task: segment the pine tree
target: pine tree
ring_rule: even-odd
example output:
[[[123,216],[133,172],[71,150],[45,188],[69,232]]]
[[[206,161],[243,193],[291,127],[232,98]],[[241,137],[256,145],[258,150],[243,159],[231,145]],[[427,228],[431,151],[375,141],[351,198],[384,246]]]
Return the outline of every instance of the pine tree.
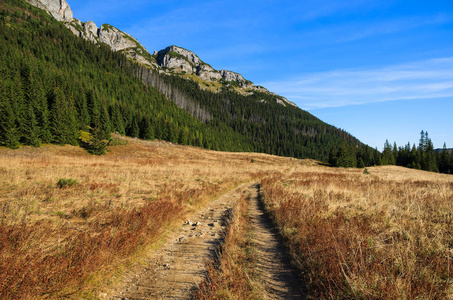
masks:
[[[136,117],[132,117],[132,119],[129,127],[127,131],[127,135],[135,138],[139,137],[140,133],[140,128],[138,124],[137,119]]]
[[[451,173],[450,166],[450,156],[445,144],[445,142],[441,151],[440,150],[439,159],[439,172],[449,174]]]
[[[100,123],[101,129],[104,133],[104,139],[109,140],[111,139],[112,126],[111,123],[110,118],[106,104],[104,104],[101,106],[100,115]]]
[[[394,158],[391,146],[388,140],[387,139],[384,145],[384,149],[382,155],[382,164],[385,165],[394,165],[395,163],[395,158]]]
[[[36,118],[36,120],[39,126],[39,139],[44,143],[50,143],[51,139],[50,124],[50,114],[48,106],[48,102],[42,87],[42,83],[36,81],[38,80],[33,80],[31,85],[31,89],[30,93],[33,98],[34,111]]]
[[[90,116],[90,127],[94,127],[96,121],[99,121],[100,111],[100,102],[98,97],[96,93],[92,90],[88,90],[86,94],[86,100],[87,104],[88,112]]]
[[[337,159],[337,164],[339,167],[343,167],[347,168],[352,167],[356,167],[357,165],[356,159],[355,157],[355,153],[353,153],[344,140],[337,154],[338,160]]]
[[[338,152],[336,148],[337,147],[332,147],[330,153],[329,152],[329,157],[328,161],[330,165],[334,167],[338,167],[338,155],[337,157]]]
[[[116,105],[114,105],[109,108],[110,115],[111,117],[112,131],[114,131],[124,135],[126,133],[124,123],[123,117],[120,113],[119,107]]]
[[[178,143],[182,145],[187,145],[188,143],[189,129],[185,126],[180,130],[179,134]]]
[[[19,131],[16,125],[16,116],[13,111],[9,101],[4,101],[2,100],[0,108],[0,112],[2,116],[0,119],[0,140],[1,144],[9,148],[16,149],[19,145]]]
[[[151,125],[150,119],[148,117],[144,117],[140,123],[140,138],[147,140],[153,140],[154,138],[154,133],[153,129]]]
[[[360,168],[364,168],[365,166],[365,164],[362,158],[360,157],[357,162],[357,167]]]
[[[107,147],[108,141],[104,139],[105,135],[105,133],[102,129],[100,122],[95,120],[95,127],[90,130],[91,136],[88,146],[86,146],[87,150],[92,154],[97,155],[104,155]]]
[[[396,142],[394,142],[392,153],[393,159],[393,164],[396,165],[398,160],[398,151],[399,153],[398,148]]]
[[[57,86],[54,90],[52,98],[51,117],[51,124],[52,142],[57,144],[62,145],[66,144],[69,140],[67,135],[68,131],[65,126],[67,122],[66,105],[66,101],[65,96],[60,87]]]
[[[35,147],[39,147],[41,142],[40,137],[40,132],[37,120],[34,111],[32,104],[33,103],[29,103],[28,111],[24,125],[24,143]]]
[[[431,139],[428,138],[428,134],[426,131],[426,153],[425,157],[426,161],[425,164],[426,168],[425,170],[433,172],[438,172],[436,157],[433,144],[431,140]]]
[[[423,129],[420,133],[419,148],[421,152],[422,150],[422,152],[426,150],[426,148],[425,133]]]
[[[78,145],[78,129],[76,115],[76,110],[74,106],[74,102],[72,92],[67,98],[67,99],[64,112],[66,116],[66,121],[64,125],[66,130],[66,142],[72,145]]]
[[[16,72],[7,92],[8,97],[10,105],[12,110],[15,115],[15,119],[17,131],[19,142],[24,135],[24,128],[26,116],[27,108],[25,104],[25,98],[22,84],[20,74]]]
[[[76,109],[77,113],[77,125],[79,129],[86,131],[89,129],[90,121],[90,117],[88,109],[86,94],[84,91],[82,91],[76,95],[74,99],[74,105]]]

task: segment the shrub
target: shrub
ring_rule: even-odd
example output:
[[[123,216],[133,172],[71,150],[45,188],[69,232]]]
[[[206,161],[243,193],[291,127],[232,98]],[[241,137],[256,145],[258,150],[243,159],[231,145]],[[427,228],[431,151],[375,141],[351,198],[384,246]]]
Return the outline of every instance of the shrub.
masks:
[[[77,180],[68,178],[60,178],[57,183],[57,187],[61,189],[73,186],[74,185],[78,184]]]

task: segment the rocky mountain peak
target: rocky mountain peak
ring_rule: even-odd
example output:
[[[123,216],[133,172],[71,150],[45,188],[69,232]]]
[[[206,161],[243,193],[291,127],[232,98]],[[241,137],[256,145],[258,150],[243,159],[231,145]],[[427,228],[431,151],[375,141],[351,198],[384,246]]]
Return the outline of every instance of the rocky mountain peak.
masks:
[[[69,22],[73,21],[73,13],[68,3],[64,0],[26,0],[31,4],[40,8],[46,11],[56,19],[61,22]]]
[[[194,53],[184,48],[172,45],[156,53],[157,58],[156,61],[159,66],[175,72],[183,72],[195,75],[204,80],[210,81],[217,80],[217,81],[222,79],[228,82],[236,82],[245,87],[246,85],[251,83],[244,79],[242,75],[231,71],[223,70],[218,71],[214,69],[209,65],[205,63]]]
[[[216,70],[204,62],[194,53],[186,49],[173,45],[159,51],[154,51],[154,59],[148,52],[137,40],[130,35],[108,24],[104,24],[99,27],[92,21],[88,21],[84,23],[77,19],[73,18],[73,14],[71,9],[66,0],[25,0],[31,4],[45,10],[57,20],[64,23],[74,34],[96,44],[100,43],[104,43],[110,47],[113,51],[121,51],[127,56],[143,64],[159,70],[161,72],[173,75],[188,76],[191,80],[195,76],[201,79],[200,87],[215,92],[221,91],[224,87],[233,89],[242,94],[252,94],[254,91],[268,93],[275,95],[277,103],[295,105],[287,100],[283,97],[271,93],[263,87],[254,85],[251,81],[246,80],[241,74],[226,70]]]
[[[181,47],[176,46],[172,45],[158,52],[159,55],[164,55],[170,52],[173,52],[178,54],[186,58],[187,61],[197,66],[201,64],[204,64],[196,54],[192,52]]]

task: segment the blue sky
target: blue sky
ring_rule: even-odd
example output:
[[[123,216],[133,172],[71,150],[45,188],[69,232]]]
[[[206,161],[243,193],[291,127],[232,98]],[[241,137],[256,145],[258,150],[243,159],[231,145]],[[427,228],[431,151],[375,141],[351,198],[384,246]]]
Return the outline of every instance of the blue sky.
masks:
[[[401,146],[409,142],[417,144],[421,130],[428,131],[435,147],[453,147],[453,0],[409,1],[387,0],[329,0],[279,1],[275,0],[209,1],[205,0],[179,1],[174,0],[134,1],[107,0],[87,1],[68,0],[75,17],[83,21],[93,20],[98,26],[108,23],[134,36],[151,52],[172,45],[177,45],[193,51],[203,60],[217,69],[226,69],[240,73],[247,79],[287,98],[322,120],[347,131],[365,143],[381,150],[386,139]]]

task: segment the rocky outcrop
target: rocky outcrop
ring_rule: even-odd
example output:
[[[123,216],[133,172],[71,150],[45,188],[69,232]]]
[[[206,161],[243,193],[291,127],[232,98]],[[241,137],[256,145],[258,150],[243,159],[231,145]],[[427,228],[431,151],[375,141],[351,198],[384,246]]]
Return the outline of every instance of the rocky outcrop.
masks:
[[[92,21],[88,21],[84,23],[77,19],[73,18],[73,14],[71,9],[66,0],[26,0],[31,4],[45,10],[57,20],[62,22],[76,35],[92,42],[96,44],[103,43],[107,45],[114,51],[122,51],[125,55],[142,64],[150,66],[158,70],[159,73],[173,74],[184,74],[195,75],[205,82],[205,86],[209,86],[212,82],[216,82],[227,88],[233,89],[242,94],[247,95],[251,94],[255,91],[273,94],[263,87],[254,85],[253,83],[247,80],[240,74],[226,70],[216,70],[204,62],[194,53],[181,47],[175,46],[170,46],[162,50],[153,52],[153,58],[142,45],[133,37],[108,24],[103,24],[100,28]],[[276,102],[283,105],[296,105],[283,97],[276,95]],[[213,92],[221,91],[220,88]],[[199,87],[204,88],[201,83]]]
[[[227,82],[237,82],[242,88],[253,88],[256,86],[244,79],[242,75],[231,71],[223,70],[218,71],[214,69],[209,65],[203,62],[197,55],[190,51],[177,46],[170,46],[156,53],[157,57],[157,64],[163,68],[173,72],[183,72],[195,75],[206,81],[216,81],[223,80]]]
[[[77,19],[73,19],[73,14],[71,8],[65,0],[26,0],[31,4],[45,10],[57,20],[65,23],[66,26],[76,35],[84,38],[94,43],[98,43],[101,42],[107,44],[113,51],[120,51],[139,48],[142,52],[147,50],[141,45],[133,37],[128,34],[123,32],[112,26],[104,23],[99,29],[93,21],[88,21],[83,23]],[[137,60],[142,62],[146,61],[141,54],[134,51],[125,51],[127,55],[137,59]]]
[[[82,36],[91,41],[95,43],[97,42],[99,33],[99,29],[96,24],[92,21],[88,21],[84,23],[83,24],[83,32],[81,32]]]
[[[242,75],[239,74],[234,72],[225,70],[221,70],[220,72],[223,79],[227,81],[245,82],[245,80]]]
[[[56,19],[62,22],[69,22],[73,21],[73,14],[71,8],[65,0],[27,0],[30,4],[38,7],[46,11]]]
[[[101,26],[98,32],[98,36],[100,41],[108,45],[115,51],[123,51],[121,50],[137,47],[144,47],[138,43],[138,41],[128,34],[121,31],[114,27],[107,24]]]

